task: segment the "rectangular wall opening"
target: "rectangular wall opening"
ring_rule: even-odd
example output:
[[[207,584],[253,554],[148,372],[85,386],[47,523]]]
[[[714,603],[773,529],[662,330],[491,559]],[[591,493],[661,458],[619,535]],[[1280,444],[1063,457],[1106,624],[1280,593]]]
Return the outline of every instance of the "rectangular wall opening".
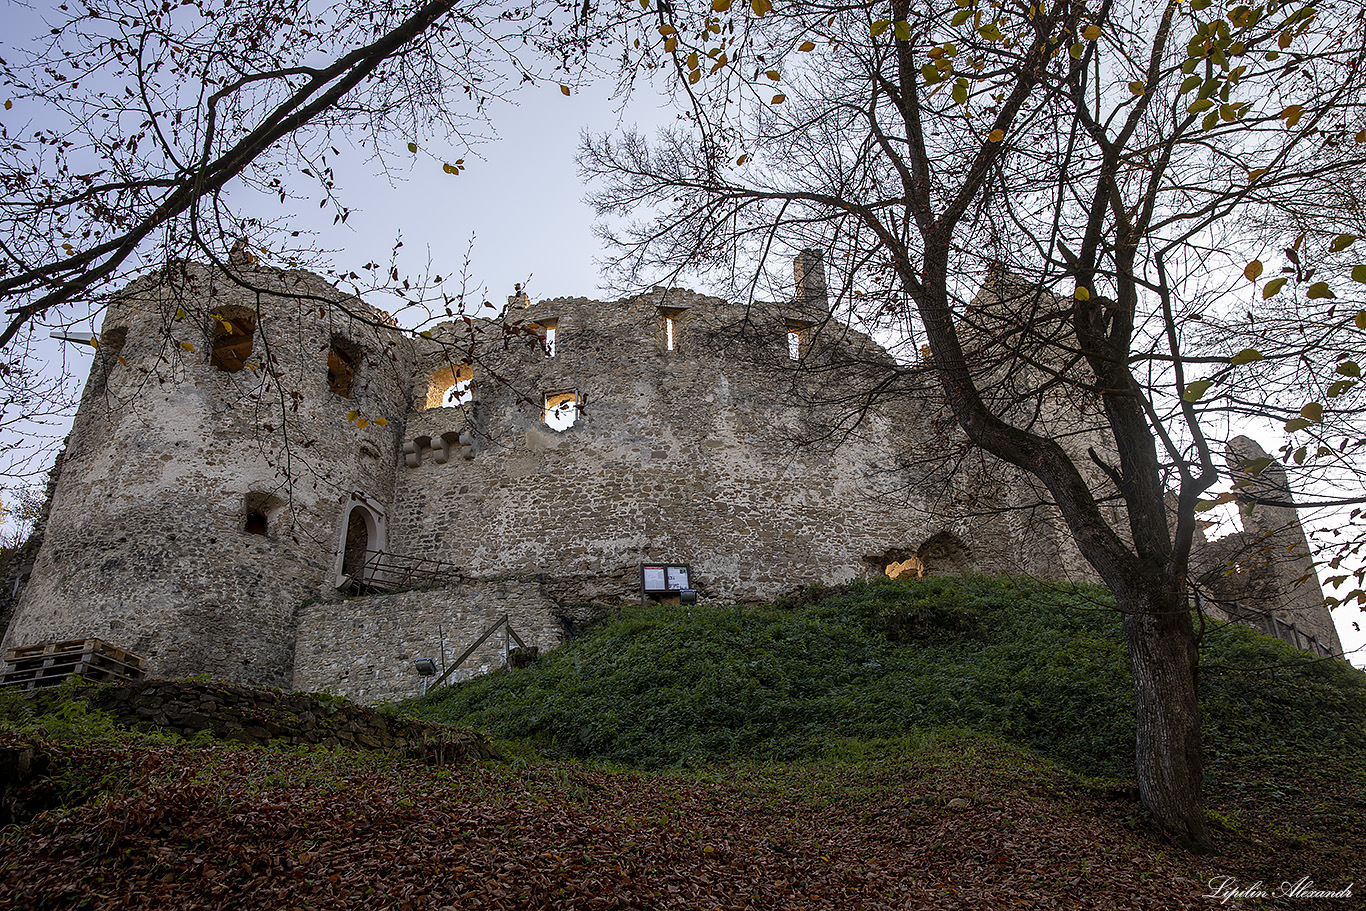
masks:
[[[579,415],[581,399],[577,390],[565,390],[545,394],[542,421],[555,432],[561,432],[573,426]]]

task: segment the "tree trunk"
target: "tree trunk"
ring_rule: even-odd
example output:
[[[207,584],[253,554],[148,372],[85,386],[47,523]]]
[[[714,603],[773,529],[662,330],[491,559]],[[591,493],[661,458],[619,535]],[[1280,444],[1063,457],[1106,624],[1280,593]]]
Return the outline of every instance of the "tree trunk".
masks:
[[[1141,802],[1187,849],[1202,851],[1212,847],[1203,809],[1202,790],[1203,756],[1201,738],[1201,717],[1197,688],[1197,650],[1193,625],[1183,592],[1164,587],[1117,596],[1133,672],[1137,722],[1136,773]]]

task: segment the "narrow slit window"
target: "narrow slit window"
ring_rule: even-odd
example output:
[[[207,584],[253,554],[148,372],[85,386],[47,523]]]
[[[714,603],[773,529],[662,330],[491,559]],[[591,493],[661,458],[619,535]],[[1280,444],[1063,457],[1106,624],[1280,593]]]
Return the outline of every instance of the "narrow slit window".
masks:
[[[789,320],[787,324],[786,340],[787,344],[787,352],[790,359],[796,361],[800,360],[809,347],[809,331],[811,324],[803,321]]]
[[[544,396],[543,422],[549,427],[557,432],[561,432],[573,426],[579,415],[581,400],[577,391],[572,390],[549,393]]]
[[[248,313],[229,313],[220,311],[212,314],[212,341],[210,357],[210,364],[222,372],[238,373],[244,366],[253,349],[256,324],[255,316]]]
[[[662,307],[658,310],[662,323],[662,339],[665,351],[670,352],[679,350],[681,322],[683,316],[686,312],[686,308]]]

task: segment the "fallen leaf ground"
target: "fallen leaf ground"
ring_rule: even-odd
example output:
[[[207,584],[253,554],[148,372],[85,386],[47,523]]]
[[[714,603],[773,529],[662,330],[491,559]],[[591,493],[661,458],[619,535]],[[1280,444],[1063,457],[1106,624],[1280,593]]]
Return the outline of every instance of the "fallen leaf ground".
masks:
[[[1256,815],[1261,796],[1242,788],[1220,804],[1242,832],[1219,832],[1219,854],[1196,857],[1153,837],[1130,799],[1041,764],[1027,754],[983,737],[944,733],[922,749],[807,766],[751,765],[651,774],[562,763],[501,763],[437,769],[373,754],[183,745],[60,746],[70,760],[62,768],[88,783],[103,776],[103,793],[82,805],[50,811],[0,832],[0,907],[31,909],[536,909],[1123,909],[1129,911],[1229,907],[1355,908],[1359,899],[1227,903],[1203,896],[1212,877],[1226,874],[1245,884],[1310,876],[1321,886],[1347,884],[1366,840],[1362,809],[1309,787],[1285,800],[1301,823]]]

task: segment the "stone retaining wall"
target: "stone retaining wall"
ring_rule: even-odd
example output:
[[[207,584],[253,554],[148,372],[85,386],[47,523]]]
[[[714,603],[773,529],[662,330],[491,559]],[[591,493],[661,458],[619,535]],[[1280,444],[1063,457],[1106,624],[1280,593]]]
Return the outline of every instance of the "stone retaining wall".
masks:
[[[297,613],[294,689],[330,693],[368,704],[395,701],[422,695],[425,683],[414,667],[414,658],[431,657],[441,666],[456,659],[491,626],[505,615],[524,644],[537,647],[543,652],[562,643],[565,629],[557,617],[557,607],[538,582],[504,580],[463,583],[434,589],[416,590],[306,604]],[[505,630],[498,630],[448,680],[459,680],[502,667],[508,642]]]

